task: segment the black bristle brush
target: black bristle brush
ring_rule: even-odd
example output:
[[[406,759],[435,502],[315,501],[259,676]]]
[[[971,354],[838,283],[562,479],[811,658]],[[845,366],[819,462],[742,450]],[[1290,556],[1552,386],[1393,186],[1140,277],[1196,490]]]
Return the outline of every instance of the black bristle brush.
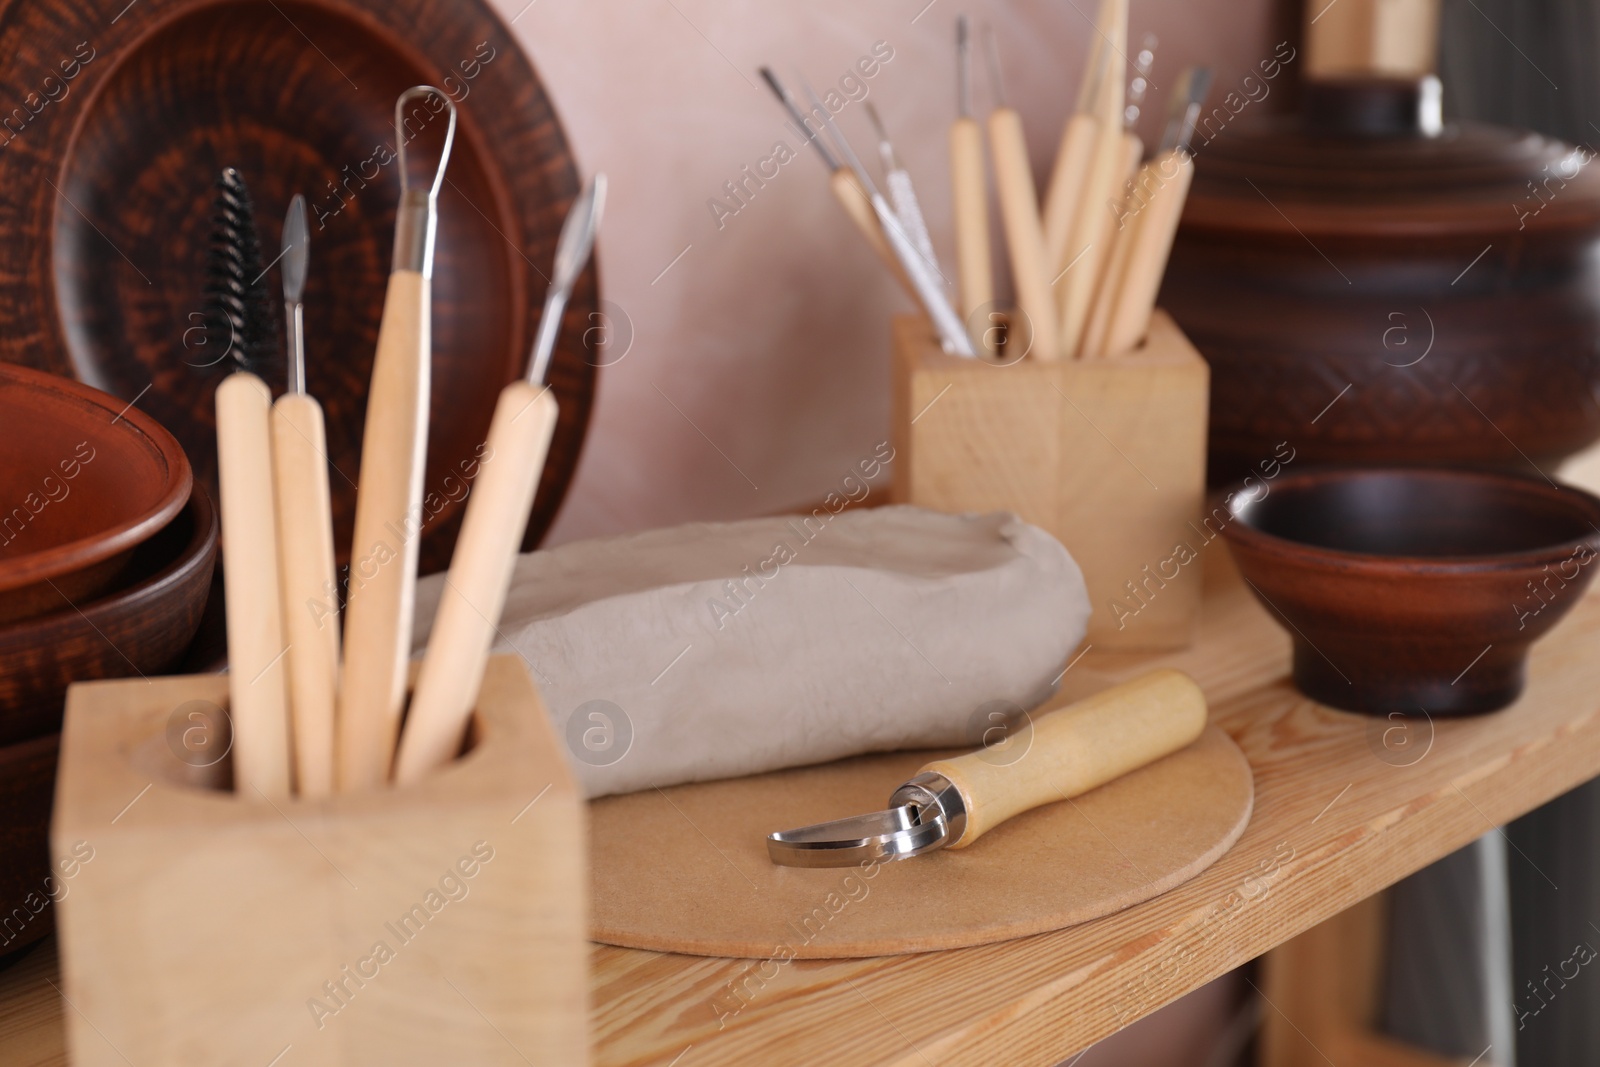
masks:
[[[249,194],[237,169],[225,168],[219,180],[205,291],[208,343],[221,346],[211,365],[233,368],[216,388],[215,399],[220,513],[224,551],[223,566],[236,792],[248,800],[288,798],[291,788],[289,713],[278,570],[278,537],[272,450],[273,409],[271,392],[260,375],[277,360],[277,303],[268,298]]]
[[[277,301],[268,287],[250,195],[240,171],[227,166],[217,179],[213,224],[204,291],[207,344],[214,353],[226,353],[225,357],[215,356],[212,365],[227,366],[274,379],[282,375],[272,374],[279,361],[279,314]]]

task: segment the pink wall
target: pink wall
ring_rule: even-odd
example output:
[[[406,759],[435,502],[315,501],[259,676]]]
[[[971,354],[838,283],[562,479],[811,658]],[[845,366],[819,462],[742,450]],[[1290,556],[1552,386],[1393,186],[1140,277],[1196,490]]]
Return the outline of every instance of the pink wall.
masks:
[[[604,169],[611,177],[611,198],[600,242],[605,297],[625,309],[635,329],[634,345],[621,362],[605,370],[578,480],[552,535],[552,542],[705,518],[732,518],[771,512],[821,497],[844,470],[888,432],[888,317],[910,306],[853,231],[826,190],[823,170],[806,149],[719,228],[705,202],[782,140],[801,148],[755,71],[766,62],[788,81],[800,70],[819,88],[836,80],[881,39],[894,56],[866,86],[919,185],[936,243],[948,263],[951,248],[944,134],[954,109],[953,28],[958,12],[996,28],[1008,92],[1027,124],[1037,173],[1044,174],[1084,63],[1096,0],[992,2],[964,8],[950,0],[761,2],[495,0],[541,71],[584,170]],[[1133,4],[1131,40],[1159,36],[1147,139],[1175,71],[1189,63],[1209,63],[1224,87],[1237,81],[1274,43],[1270,0],[1164,0]],[[852,103],[839,119],[859,151],[872,147],[864,110]],[[975,69],[978,107],[990,98],[982,63]]]

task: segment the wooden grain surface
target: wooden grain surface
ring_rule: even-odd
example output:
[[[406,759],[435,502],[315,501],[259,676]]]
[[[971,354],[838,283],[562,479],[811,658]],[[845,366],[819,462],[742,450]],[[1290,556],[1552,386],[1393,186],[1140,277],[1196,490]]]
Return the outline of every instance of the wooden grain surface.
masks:
[[[597,946],[591,952],[591,1000],[596,1063],[608,1067],[706,1067],[713,1064],[792,1063],[935,1065],[1052,1064],[1581,782],[1600,771],[1600,595],[1592,594],[1533,652],[1531,686],[1516,706],[1489,717],[1408,725],[1323,709],[1299,697],[1288,685],[1288,640],[1239,582],[1219,549],[1204,555],[1209,571],[1202,635],[1190,650],[1159,656],[1090,652],[1067,672],[1062,686],[1084,693],[1163,663],[1189,670],[1207,691],[1213,721],[1234,737],[1253,764],[1256,786],[1255,815],[1236,848],[1203,874],[1173,892],[1079,927],[1005,943],[933,954],[836,961],[719,960]],[[48,943],[0,976],[0,1062],[59,1065],[62,1011],[55,990],[54,946]]]

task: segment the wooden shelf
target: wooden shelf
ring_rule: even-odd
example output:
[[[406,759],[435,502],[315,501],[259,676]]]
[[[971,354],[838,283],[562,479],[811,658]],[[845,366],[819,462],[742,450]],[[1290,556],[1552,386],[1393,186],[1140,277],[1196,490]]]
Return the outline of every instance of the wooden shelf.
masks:
[[[1600,599],[1593,591],[1553,633],[1534,648],[1528,692],[1513,708],[1487,717],[1409,725],[1332,711],[1300,697],[1287,683],[1288,640],[1237,579],[1222,547],[1213,543],[1204,553],[1208,576],[1201,638],[1185,652],[1159,656],[1089,653],[1067,672],[1062,688],[1084,694],[1159,664],[1178,666],[1199,680],[1210,700],[1212,717],[1240,743],[1257,775],[1255,818],[1235,849],[1197,879],[1159,898],[1075,928],[985,947],[916,956],[784,963],[687,957],[596,946],[592,954],[591,1004],[596,1063],[608,1067],[709,1067],[714,1064],[791,1063],[938,1065],[1055,1064],[1121,1027],[1290,938],[1477,837],[1600,773]],[[0,974],[0,1063],[61,1064],[61,1017],[52,944]]]

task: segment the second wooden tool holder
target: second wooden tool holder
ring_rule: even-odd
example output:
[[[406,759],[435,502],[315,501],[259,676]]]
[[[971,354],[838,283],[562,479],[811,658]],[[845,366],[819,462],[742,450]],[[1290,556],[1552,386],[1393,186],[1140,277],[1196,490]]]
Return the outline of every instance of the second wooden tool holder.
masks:
[[[1168,315],[1157,310],[1145,342],[1136,350],[1103,359],[993,363],[945,355],[925,319],[908,315],[895,320],[892,421],[895,451],[894,500],[951,512],[1011,511],[1061,540],[1082,569],[1093,609],[1087,640],[1101,649],[1160,649],[1182,647],[1192,641],[1200,606],[1200,559],[1215,532],[1202,522],[1210,368]]]
[[[78,684],[68,695],[51,843],[67,891],[58,898],[69,1042],[75,1066],[264,1064],[331,1065],[546,1064],[575,1067],[587,1062],[587,896],[585,807],[527,671],[517,657],[499,656],[488,664],[467,753],[417,785],[313,800],[272,801],[217,791],[229,777],[228,761],[204,756],[228,695],[225,675]]]

